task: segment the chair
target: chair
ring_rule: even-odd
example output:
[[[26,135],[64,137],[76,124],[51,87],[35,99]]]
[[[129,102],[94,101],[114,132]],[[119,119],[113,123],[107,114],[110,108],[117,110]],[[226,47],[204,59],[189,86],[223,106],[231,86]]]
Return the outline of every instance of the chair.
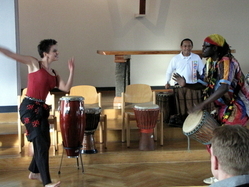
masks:
[[[50,132],[54,133],[53,134],[52,139],[52,144],[55,148],[55,151],[59,150],[58,149],[58,140],[57,123],[57,118],[55,114],[55,95],[53,94],[48,93],[47,97],[46,98],[46,104],[50,105],[51,109],[50,110],[50,114],[48,120],[49,120],[50,128]]]
[[[23,152],[22,151],[23,142],[22,141],[23,138],[22,135],[24,132],[23,128],[24,128],[22,123],[20,119],[19,109],[20,105],[26,94],[27,90],[27,88],[25,88],[24,90],[23,88],[22,94],[17,96],[18,112],[17,110],[18,116],[17,124],[18,126],[18,135],[19,149],[19,153]]]
[[[100,107],[102,106],[101,99],[101,93],[97,93],[97,91],[95,87],[90,85],[77,85],[79,86],[75,86],[71,87],[69,95],[72,96],[80,96],[84,97],[84,105],[87,109],[87,107],[96,106]],[[104,147],[107,148],[107,116],[104,114],[100,114],[100,123],[99,127],[100,143],[104,143]]]
[[[57,129],[57,119],[55,115],[55,97],[54,95],[49,93],[46,99],[46,104],[50,105],[51,106],[50,115],[48,119],[49,120],[50,128],[50,132],[53,132],[52,141],[52,145],[56,146],[55,147],[55,151],[57,151],[58,147]],[[23,125],[20,119],[20,115],[18,111],[18,131],[19,149],[20,154],[22,151],[22,137],[23,131],[22,129]],[[24,88],[22,92],[22,94],[17,96],[18,98],[18,109],[22,101],[26,95],[27,91],[27,88]]]
[[[121,99],[122,97],[121,104],[121,113],[123,122],[122,123],[122,142],[126,141],[125,140],[125,127],[126,129],[126,135],[127,147],[130,147],[130,130],[131,126],[130,125],[130,121],[134,121],[136,120],[135,115],[133,109],[134,105],[140,103],[151,103],[155,104],[156,97],[155,96],[155,92],[152,91],[150,86],[145,84],[133,84],[126,86],[125,92],[121,93]],[[161,112],[159,116],[160,121],[161,135],[161,145],[163,145],[163,117]],[[157,140],[157,125],[154,130],[154,139]]]

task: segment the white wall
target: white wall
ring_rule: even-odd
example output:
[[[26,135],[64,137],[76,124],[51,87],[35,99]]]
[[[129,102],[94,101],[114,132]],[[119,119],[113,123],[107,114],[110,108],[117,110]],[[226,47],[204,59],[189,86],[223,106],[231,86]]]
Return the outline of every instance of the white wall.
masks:
[[[74,85],[81,84],[90,84],[100,87],[110,87],[115,86],[115,66],[113,56],[103,56],[96,53],[97,50],[174,50],[179,49],[180,41],[184,38],[188,37],[192,39],[194,43],[194,49],[201,49],[203,39],[207,36],[214,33],[218,33],[224,36],[232,47],[237,51],[235,56],[240,62],[245,73],[249,70],[248,60],[249,38],[249,11],[249,0],[147,0],[146,17],[139,19],[134,18],[134,14],[138,13],[139,9],[139,0],[51,0],[47,1],[27,0],[19,0],[20,44],[20,53],[39,57],[36,48],[39,41],[45,38],[53,38],[58,41],[60,56],[59,62],[55,62],[53,66],[59,73],[63,79],[67,79],[68,73],[66,62],[73,55],[76,60],[76,68]],[[164,85],[165,72],[172,55],[131,56],[131,83],[144,83],[154,86],[160,86]],[[26,87],[26,67],[22,65],[21,69],[22,77],[22,87]]]
[[[0,106],[15,106],[17,103],[17,93],[20,89],[18,84],[19,80],[17,69],[18,69],[17,63],[11,59],[7,58],[1,54],[0,55],[0,62],[1,66],[0,71]],[[16,36],[16,29],[15,24],[16,26],[15,11],[15,0],[1,0],[0,3],[0,22],[1,26],[0,33],[0,45],[8,48],[13,51],[17,51]]]

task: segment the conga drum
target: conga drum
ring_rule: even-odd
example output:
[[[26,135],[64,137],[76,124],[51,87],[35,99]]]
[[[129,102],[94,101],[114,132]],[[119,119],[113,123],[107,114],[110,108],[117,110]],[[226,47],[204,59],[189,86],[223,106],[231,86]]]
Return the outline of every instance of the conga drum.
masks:
[[[98,126],[100,119],[101,108],[97,107],[98,108],[87,108],[85,109],[86,121],[86,125],[84,133],[83,144],[82,153],[89,154],[97,153],[98,152],[96,148],[95,147],[94,133]]]
[[[66,151],[68,157],[71,158],[77,157],[79,156],[79,152],[82,147],[82,143],[84,134],[85,124],[84,103],[84,98],[80,96],[64,96],[59,99],[60,120],[60,125],[63,143],[63,146]]]
[[[204,110],[205,111],[200,111],[193,113],[189,114],[185,121],[184,120],[183,129],[183,133],[190,138],[191,138],[205,145],[211,144],[210,143],[211,138],[212,140],[213,134],[213,130],[220,125],[208,112]]]
[[[156,125],[160,109],[158,105],[154,104],[138,104],[133,107],[137,124],[137,126],[140,130],[140,134],[139,147],[140,150],[154,150],[154,137],[153,132],[154,134],[154,129]]]

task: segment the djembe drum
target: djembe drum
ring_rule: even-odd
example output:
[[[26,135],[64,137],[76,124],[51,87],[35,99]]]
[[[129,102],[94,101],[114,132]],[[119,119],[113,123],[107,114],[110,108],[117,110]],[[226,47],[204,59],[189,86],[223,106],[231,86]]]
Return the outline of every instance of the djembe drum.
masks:
[[[155,104],[139,104],[135,105],[133,109],[134,109],[135,116],[138,128],[140,129],[140,133],[139,148],[141,150],[154,150],[154,134],[153,136],[154,129],[156,125],[159,113],[159,106]]]
[[[191,138],[205,145],[211,144],[210,143],[211,138],[212,140],[213,135],[213,131],[216,127],[220,126],[218,122],[206,111],[204,110],[205,111],[200,111],[193,113],[189,114],[185,121],[184,120],[183,129],[183,133],[190,138]]]
[[[176,105],[176,116],[177,114],[180,119],[178,121],[182,123],[181,125],[183,125],[184,120],[187,118],[188,114],[188,110],[189,110],[194,106],[201,102],[202,102],[202,91],[200,90],[194,90],[183,87],[181,87],[178,85],[176,85],[173,90],[174,90],[174,93]]]
[[[60,125],[63,143],[63,146],[66,151],[68,157],[71,158],[78,157],[82,144],[84,134],[85,124],[84,101],[84,98],[80,96],[64,96],[59,100],[60,120]]]
[[[175,114],[175,108],[174,95],[172,91],[167,91],[169,92],[161,92],[157,93],[156,98],[156,104],[158,104],[162,113],[163,113],[164,122],[168,123],[171,115]]]
[[[98,152],[96,148],[95,147],[94,133],[98,126],[100,119],[101,108],[97,107],[98,108],[87,108],[85,109],[86,119],[86,125],[84,135],[83,144],[82,153],[89,154],[97,153]]]

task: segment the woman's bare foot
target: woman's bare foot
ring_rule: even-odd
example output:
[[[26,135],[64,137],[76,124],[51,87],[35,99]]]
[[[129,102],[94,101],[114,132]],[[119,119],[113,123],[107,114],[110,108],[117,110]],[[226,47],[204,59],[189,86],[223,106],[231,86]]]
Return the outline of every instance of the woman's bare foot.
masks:
[[[30,172],[29,177],[29,179],[36,180],[38,180],[42,182],[41,175],[40,177],[40,173],[34,173]]]
[[[59,187],[60,185],[60,181],[56,182],[58,183],[50,183],[44,186],[47,187]]]

